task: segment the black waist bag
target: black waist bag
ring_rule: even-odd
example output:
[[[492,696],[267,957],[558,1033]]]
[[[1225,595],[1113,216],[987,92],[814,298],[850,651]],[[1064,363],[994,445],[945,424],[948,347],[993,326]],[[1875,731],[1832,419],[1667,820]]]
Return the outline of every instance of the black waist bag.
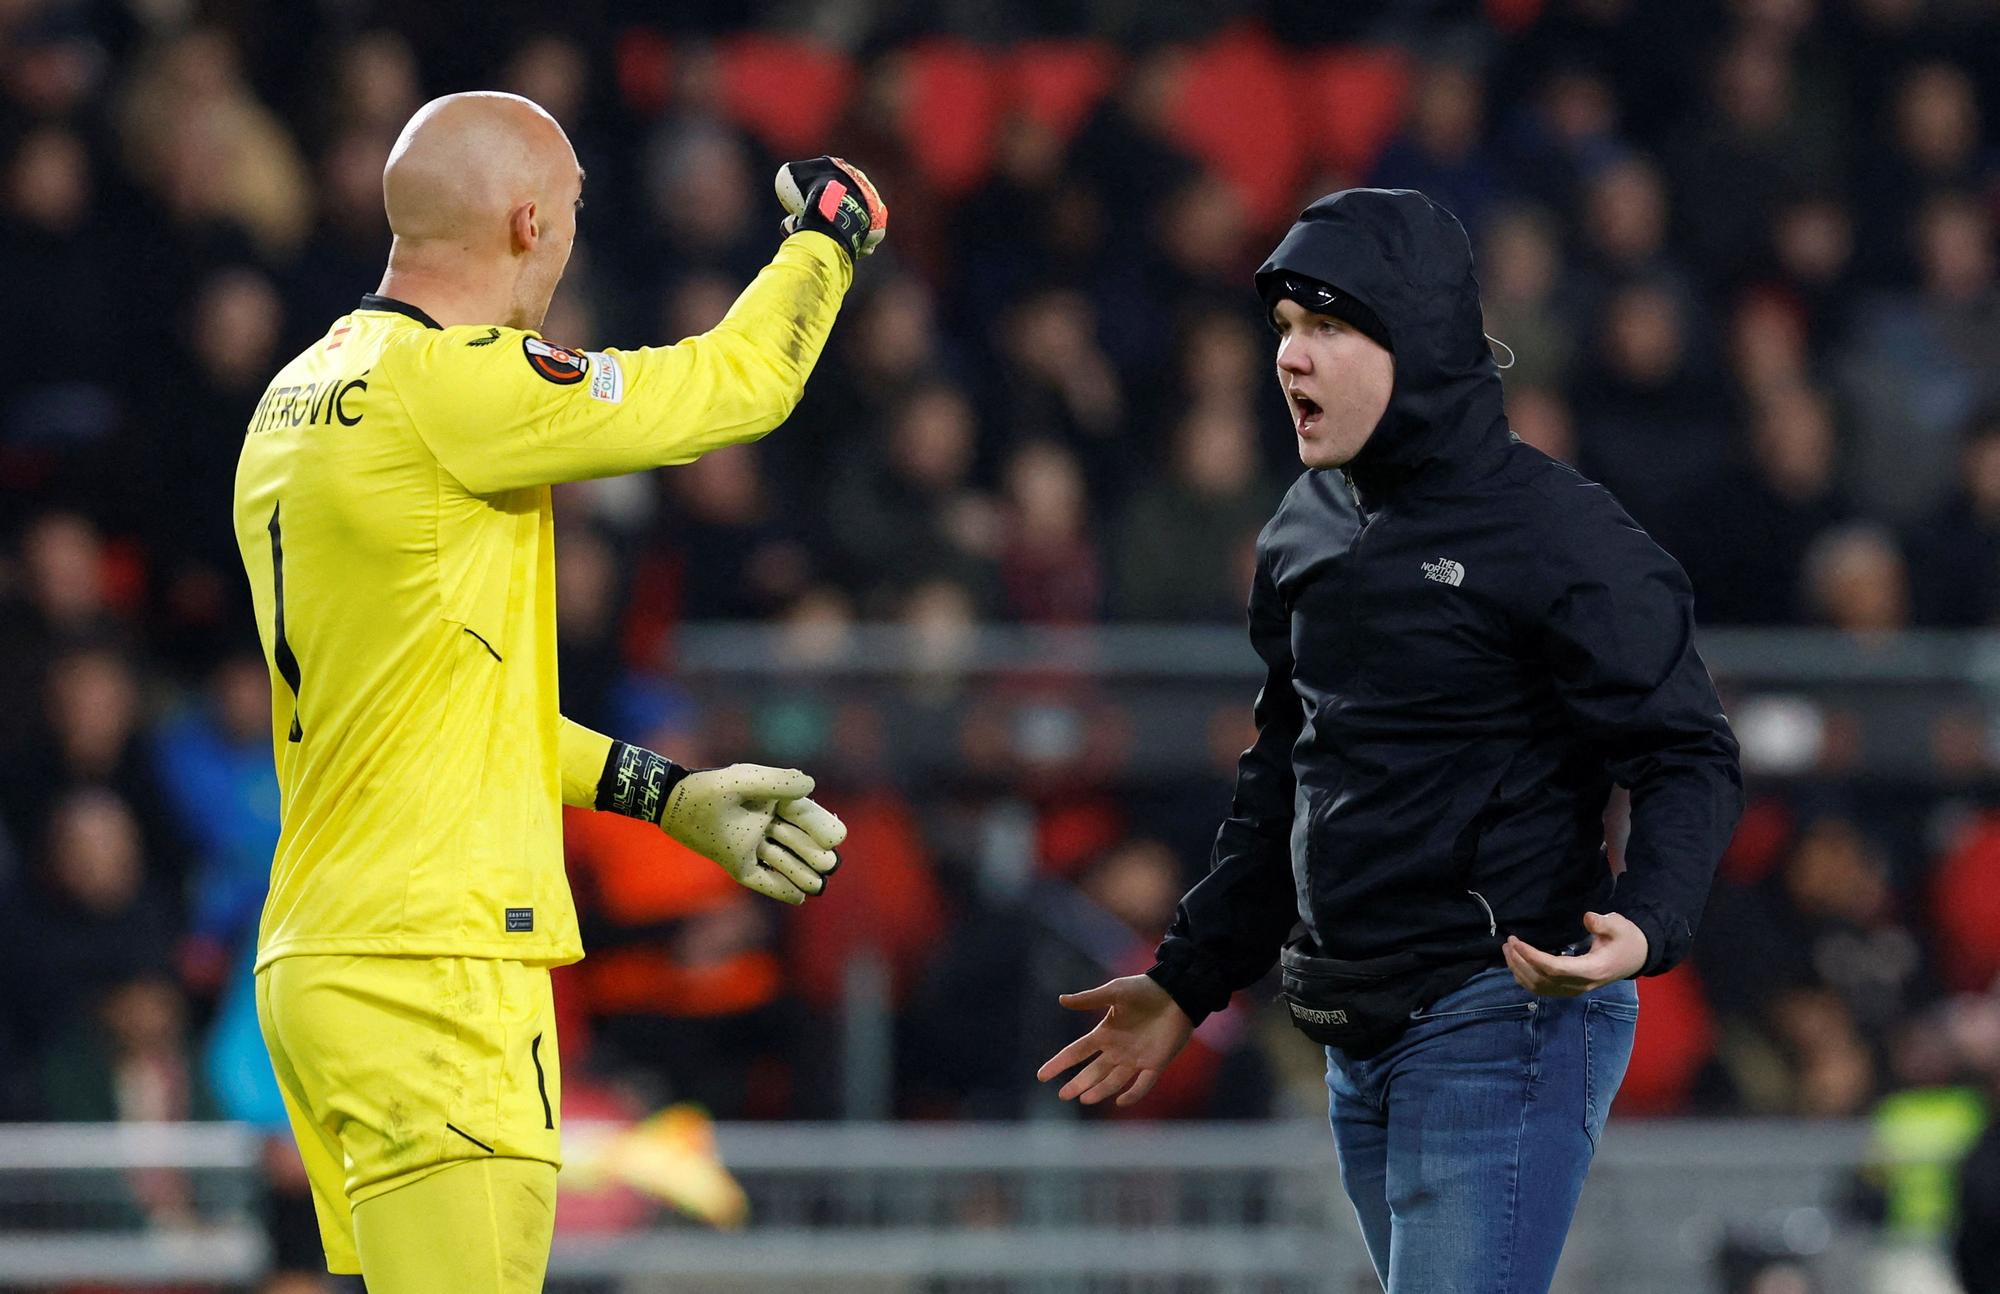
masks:
[[[1306,938],[1287,946],[1280,955],[1281,993],[1296,1027],[1315,1042],[1363,1055],[1385,1048],[1408,1028],[1413,1013],[1458,987],[1495,961],[1490,954],[1442,965],[1410,953],[1353,961],[1313,955],[1315,946]]]

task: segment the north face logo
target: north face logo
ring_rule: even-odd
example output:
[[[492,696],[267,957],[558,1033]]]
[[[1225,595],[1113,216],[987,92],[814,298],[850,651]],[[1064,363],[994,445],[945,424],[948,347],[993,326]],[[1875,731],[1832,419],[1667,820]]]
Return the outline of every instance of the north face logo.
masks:
[[[1441,557],[1431,562],[1423,563],[1422,568],[1426,578],[1456,587],[1462,583],[1465,573],[1465,568],[1460,562]]]

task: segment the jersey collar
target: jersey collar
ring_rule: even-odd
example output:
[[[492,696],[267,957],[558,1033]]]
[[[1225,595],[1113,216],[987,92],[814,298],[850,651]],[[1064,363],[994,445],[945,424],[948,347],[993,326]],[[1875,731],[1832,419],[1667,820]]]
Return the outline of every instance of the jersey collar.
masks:
[[[398,313],[414,319],[429,328],[441,330],[442,326],[424,311],[415,306],[393,298],[374,293],[368,293],[363,296],[357,309],[364,311],[373,311]]]

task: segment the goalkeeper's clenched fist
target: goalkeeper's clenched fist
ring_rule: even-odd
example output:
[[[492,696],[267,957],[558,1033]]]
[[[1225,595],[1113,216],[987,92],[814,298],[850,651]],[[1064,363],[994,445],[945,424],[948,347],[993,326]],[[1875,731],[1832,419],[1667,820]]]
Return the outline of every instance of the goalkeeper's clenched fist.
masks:
[[[830,236],[856,258],[872,253],[886,235],[888,208],[864,172],[846,160],[830,155],[809,160],[789,162],[779,168],[775,181],[778,198],[789,214],[781,226],[787,234],[810,229]]]
[[[835,849],[846,837],[846,826],[833,814],[806,797],[814,788],[813,778],[797,770],[740,763],[717,769],[689,770],[643,747],[614,741],[601,779],[596,807],[653,822],[675,840],[719,865],[744,887],[794,906],[823,891],[826,877],[839,866]]]

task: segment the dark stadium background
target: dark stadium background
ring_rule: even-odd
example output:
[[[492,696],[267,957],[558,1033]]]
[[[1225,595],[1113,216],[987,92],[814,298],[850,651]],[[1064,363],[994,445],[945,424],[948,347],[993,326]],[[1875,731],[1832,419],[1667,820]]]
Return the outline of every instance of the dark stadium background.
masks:
[[[1953,1164],[1978,1135],[2000,1067],[2000,750],[1992,709],[2000,676],[2000,4],[1990,0],[1448,0],[1394,2],[451,4],[0,1],[0,277],[11,327],[0,405],[0,1118],[15,1122],[273,1120],[274,1099],[243,990],[276,819],[264,673],[227,517],[240,430],[271,372],[377,284],[386,245],[378,172],[402,122],[429,95],[483,86],[527,93],[565,124],[589,173],[579,249],[544,332],[572,346],[660,344],[709,327],[775,246],[774,165],[830,149],[866,165],[895,212],[888,251],[866,263],[802,408],[764,443],[644,477],[558,488],[564,709],[694,763],[760,756],[809,768],[853,828],[848,867],[823,901],[781,912],[650,835],[574,818],[569,858],[593,956],[559,977],[571,1118],[620,1118],[691,1099],[726,1121],[1061,1119],[1031,1074],[1071,1029],[1052,993],[1142,966],[1179,890],[1203,869],[1258,675],[1241,631],[1252,538],[1298,467],[1248,274],[1307,199],[1352,183],[1421,188],[1459,214],[1476,243],[1488,330],[1515,352],[1506,398],[1517,434],[1606,482],[1691,572],[1710,657],[1743,737],[1752,797],[1689,967],[1643,986],[1646,1023],[1608,1145],[1668,1118],[1748,1157],[1838,1131],[1923,1161],[1863,1153],[1798,1202],[1874,1258],[1837,1261],[1750,1216],[1713,1216],[1696,1264],[1717,1289],[1931,1289],[1954,1233]],[[1253,993],[1207,1028],[1150,1102],[1119,1120],[1311,1120],[1324,1112],[1312,1055]],[[123,1178],[79,1225],[170,1230],[201,1209],[167,1170]],[[280,1267],[312,1266],[311,1225],[280,1142],[249,1176]],[[0,1285],[10,1278],[5,1238],[69,1224],[0,1157]],[[1902,1249],[1921,1257],[1885,1284],[1841,1284]]]

